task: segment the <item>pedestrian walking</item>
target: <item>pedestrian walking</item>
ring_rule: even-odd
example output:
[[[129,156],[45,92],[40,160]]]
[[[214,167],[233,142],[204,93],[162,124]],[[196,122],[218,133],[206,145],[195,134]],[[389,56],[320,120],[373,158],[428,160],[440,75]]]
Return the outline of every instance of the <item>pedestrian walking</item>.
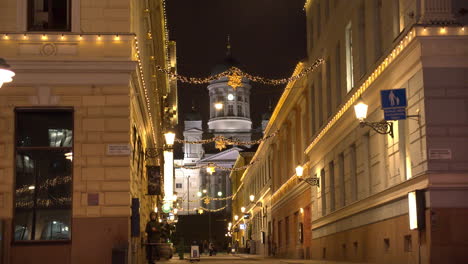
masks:
[[[159,254],[156,245],[160,240],[160,237],[161,227],[158,221],[157,220],[157,215],[155,212],[151,212],[150,215],[150,219],[146,226],[147,239],[147,243],[146,248],[148,264],[154,264],[155,260],[159,260]]]

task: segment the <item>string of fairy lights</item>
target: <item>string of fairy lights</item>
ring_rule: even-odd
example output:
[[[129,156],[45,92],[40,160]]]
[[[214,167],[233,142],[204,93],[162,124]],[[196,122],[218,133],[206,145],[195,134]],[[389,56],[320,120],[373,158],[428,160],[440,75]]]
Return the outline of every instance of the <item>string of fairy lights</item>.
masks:
[[[257,140],[245,141],[241,141],[237,139],[233,139],[227,138],[223,136],[216,136],[212,138],[203,140],[190,141],[190,140],[175,139],[175,142],[186,144],[206,144],[214,142],[217,149],[222,150],[228,145],[248,146],[253,145],[259,144],[267,140],[276,136],[279,132],[279,130],[277,130],[267,136]]]
[[[206,169],[206,171],[210,174],[214,173],[217,169],[224,171],[231,171],[229,172],[238,171],[242,171],[255,164],[260,160],[254,160],[249,163],[249,164],[242,166],[231,168],[226,167],[218,165],[215,163],[210,163],[197,166],[191,166],[179,165],[175,166],[175,168],[179,168],[191,170],[195,170]]]
[[[274,86],[286,84],[295,81],[304,77],[309,73],[313,71],[322,64],[323,64],[324,60],[319,57],[313,64],[308,67],[304,69],[299,73],[292,76],[288,78],[276,79],[272,79],[264,77],[252,75],[248,73],[244,72],[238,68],[232,67],[225,71],[216,75],[210,76],[205,78],[187,77],[173,72],[169,69],[164,68],[160,66],[156,66],[157,70],[166,74],[172,78],[176,79],[184,83],[195,84],[205,84],[223,78],[228,78],[228,83],[234,90],[238,87],[242,87],[242,80],[247,79],[251,81],[267,85],[274,85]]]

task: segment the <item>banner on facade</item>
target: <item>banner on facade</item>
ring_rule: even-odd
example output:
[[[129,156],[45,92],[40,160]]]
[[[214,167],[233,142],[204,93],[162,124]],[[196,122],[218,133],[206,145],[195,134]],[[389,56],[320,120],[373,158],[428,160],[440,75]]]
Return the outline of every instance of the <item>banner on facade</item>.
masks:
[[[146,166],[147,170],[148,188],[148,195],[161,195],[161,179],[160,166]]]

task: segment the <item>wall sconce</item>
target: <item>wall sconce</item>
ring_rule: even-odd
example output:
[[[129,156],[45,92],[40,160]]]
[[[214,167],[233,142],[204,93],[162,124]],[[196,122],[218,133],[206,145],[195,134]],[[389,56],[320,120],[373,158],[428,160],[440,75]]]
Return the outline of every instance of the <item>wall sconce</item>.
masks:
[[[389,134],[393,139],[393,124],[394,123],[383,120],[379,122],[369,122],[365,121],[365,120],[367,116],[368,105],[364,103],[364,102],[361,97],[356,104],[354,106],[355,113],[356,117],[360,122],[361,127],[368,126],[372,128],[375,131],[380,134]]]
[[[320,187],[320,178],[316,177],[311,177],[303,178],[303,172],[304,170],[303,166],[300,165],[296,167],[296,174],[297,178],[301,181],[303,181],[312,186],[315,186]]]
[[[12,79],[15,75],[15,73],[14,72],[10,70],[10,67],[3,58],[0,58],[0,88],[2,87],[3,83],[7,83],[12,81]]]

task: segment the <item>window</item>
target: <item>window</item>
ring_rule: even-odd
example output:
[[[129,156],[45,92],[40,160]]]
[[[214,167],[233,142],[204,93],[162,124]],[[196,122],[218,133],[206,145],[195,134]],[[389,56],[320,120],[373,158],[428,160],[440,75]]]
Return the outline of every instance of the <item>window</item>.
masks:
[[[238,101],[241,102],[243,101],[243,97],[242,96],[238,96]]]
[[[282,243],[282,221],[278,221],[278,247],[280,247],[281,249]],[[285,233],[287,233],[286,231]]]
[[[344,154],[342,153],[341,152],[338,156],[339,174],[340,193],[340,207],[344,207],[345,205],[346,198],[345,195],[346,194],[345,187],[344,165]]]
[[[331,61],[329,56],[326,62],[326,89],[327,113],[327,117],[330,117],[332,113],[332,97],[331,78]]]
[[[382,0],[378,0],[374,1],[374,15],[373,13],[374,21],[374,26],[373,24],[374,30],[374,34],[373,32],[374,40],[374,60],[377,61],[381,57],[382,53],[382,45],[381,41],[382,35],[382,28],[381,30],[382,24],[381,16],[382,10]]]
[[[347,92],[351,91],[354,86],[353,69],[353,49],[352,44],[353,46],[352,39],[352,26],[351,22],[349,22],[345,29],[346,52],[346,65],[347,85]]]
[[[332,213],[335,209],[335,166],[334,161],[330,161],[332,162],[329,162],[329,179],[330,191],[330,210]]]
[[[356,146],[354,143],[350,148],[350,164],[351,184],[351,201],[356,201],[357,199],[357,188],[358,184],[357,175],[357,159]]]
[[[176,183],[176,188],[181,189],[182,187],[182,183]]]
[[[323,77],[321,69],[318,73],[318,80],[317,84],[318,96],[318,117],[319,127],[323,127],[322,126],[324,122],[323,113],[324,109],[323,108],[324,104],[323,91],[324,87],[323,86],[323,81],[322,79]]]
[[[240,117],[244,116],[243,111],[242,105],[237,105],[237,116],[241,116]]]
[[[71,31],[71,0],[28,0],[28,31]]]
[[[231,104],[229,104],[228,107],[228,114],[229,116],[233,116],[234,114],[234,106]]]
[[[326,214],[327,205],[326,200],[326,192],[327,184],[328,184],[326,180],[325,169],[321,169],[320,176],[320,180],[321,198],[322,212],[322,216],[325,216]]]
[[[14,241],[31,240],[70,240],[71,224],[73,154],[72,150],[73,142],[73,114],[71,110],[44,110],[16,109],[16,127],[15,131],[16,141],[15,148],[16,160],[14,226]]]
[[[341,85],[341,52],[340,43],[338,42],[336,47],[335,56],[335,82],[336,88],[335,86],[336,93],[335,98],[336,96],[336,107],[338,107],[341,103],[342,98]]]
[[[365,5],[363,1],[360,5],[359,12],[359,27],[358,31],[359,39],[359,57],[358,55],[359,61],[359,76],[362,77],[365,75],[366,71],[366,54],[367,50],[366,43],[366,38],[365,34],[366,30],[366,27],[365,18],[366,20]]]

